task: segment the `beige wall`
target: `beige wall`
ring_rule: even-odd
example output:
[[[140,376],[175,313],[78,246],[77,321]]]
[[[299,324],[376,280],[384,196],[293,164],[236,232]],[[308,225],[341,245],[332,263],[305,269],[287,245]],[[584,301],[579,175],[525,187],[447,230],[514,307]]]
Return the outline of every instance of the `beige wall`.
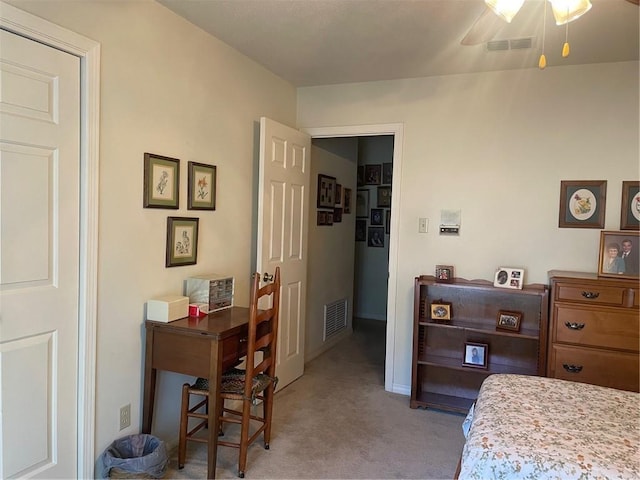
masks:
[[[398,245],[397,298],[394,321],[395,335],[392,384],[395,391],[408,392],[410,377],[413,277],[433,273],[435,264],[454,264],[457,277],[491,279],[497,266],[524,267],[527,282],[547,283],[547,270],[557,268],[596,272],[600,231],[596,229],[558,229],[560,180],[608,180],[605,229],[619,229],[622,180],[639,179],[639,103],[638,62],[623,63],[521,70],[298,89],[298,126],[302,128],[393,123],[404,123],[403,148]],[[459,238],[437,235],[441,209],[461,209],[462,221]],[[430,218],[428,234],[418,234],[418,217]]]
[[[117,437],[140,431],[143,345],[143,325],[146,300],[157,295],[182,293],[182,282],[188,276],[214,272],[236,277],[236,304],[248,305],[253,239],[252,214],[256,198],[253,189],[257,124],[262,114],[287,125],[295,125],[295,88],[153,1],[13,1],[9,3],[101,43],[100,205],[97,352],[96,456]],[[180,210],[143,209],[142,205],[143,166],[144,151],[181,159]],[[171,216],[200,217],[199,259],[196,266],[165,268],[166,217]],[[194,161],[218,165],[217,211],[211,213],[186,210],[187,161]],[[165,372],[159,375],[157,412],[154,433],[166,440],[177,439],[179,389],[185,377]],[[131,403],[132,426],[118,431],[119,407]]]

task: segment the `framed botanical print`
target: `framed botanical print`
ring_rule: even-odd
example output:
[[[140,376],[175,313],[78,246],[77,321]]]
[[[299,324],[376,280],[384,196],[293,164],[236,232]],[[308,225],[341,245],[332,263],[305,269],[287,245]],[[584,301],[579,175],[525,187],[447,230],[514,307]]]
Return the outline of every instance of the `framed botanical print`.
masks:
[[[560,203],[559,214],[559,228],[596,228],[600,229],[604,228],[606,193],[607,181],[603,180],[587,181],[582,180],[578,181],[561,181]]]
[[[143,208],[179,209],[179,198],[180,160],[174,158],[148,153],[144,153],[144,174],[143,197]]]
[[[621,230],[640,230],[640,181],[623,181],[622,186],[621,214],[620,227]]]
[[[199,218],[173,217],[167,217],[167,226],[166,267],[171,267],[187,265],[193,265],[197,263],[197,253]]]
[[[187,208],[191,210],[215,210],[216,204],[216,166],[189,161],[188,164],[188,201]]]

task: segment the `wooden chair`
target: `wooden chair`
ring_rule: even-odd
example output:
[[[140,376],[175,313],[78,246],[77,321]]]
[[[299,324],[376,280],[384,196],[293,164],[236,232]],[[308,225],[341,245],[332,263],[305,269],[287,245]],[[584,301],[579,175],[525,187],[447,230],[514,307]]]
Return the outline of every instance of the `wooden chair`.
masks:
[[[265,449],[269,449],[274,391],[277,383],[275,375],[276,349],[279,309],[280,283],[280,271],[278,267],[273,278],[273,282],[260,288],[260,273],[254,273],[251,293],[247,345],[246,368],[242,370],[234,368],[224,373],[221,380],[220,403],[221,408],[218,414],[222,435],[224,423],[240,424],[240,437],[239,442],[219,440],[217,445],[239,448],[238,476],[244,479],[248,447],[263,433]],[[192,386],[185,382],[182,388],[182,401],[178,456],[178,467],[184,468],[187,441],[207,442],[207,438],[193,436],[199,431],[207,426],[207,413],[198,413],[207,403],[209,392],[207,379],[198,378]],[[260,399],[262,403],[262,415],[252,413],[252,406],[257,404]],[[189,409],[191,395],[196,395],[204,398]],[[201,421],[188,431],[188,418],[197,418]],[[240,401],[243,408],[226,406],[226,401]],[[268,301],[271,296],[271,308],[259,309],[258,305]],[[258,427],[251,433],[250,425],[252,420]],[[262,359],[256,364],[257,352],[262,352]]]

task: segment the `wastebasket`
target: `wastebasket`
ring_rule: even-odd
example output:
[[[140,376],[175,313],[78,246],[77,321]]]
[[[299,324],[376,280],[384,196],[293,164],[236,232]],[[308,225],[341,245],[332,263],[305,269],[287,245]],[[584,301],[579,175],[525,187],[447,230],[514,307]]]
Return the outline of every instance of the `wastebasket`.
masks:
[[[162,478],[167,468],[168,460],[165,443],[156,437],[148,434],[135,434],[115,440],[105,451],[102,455],[103,477],[116,478]]]

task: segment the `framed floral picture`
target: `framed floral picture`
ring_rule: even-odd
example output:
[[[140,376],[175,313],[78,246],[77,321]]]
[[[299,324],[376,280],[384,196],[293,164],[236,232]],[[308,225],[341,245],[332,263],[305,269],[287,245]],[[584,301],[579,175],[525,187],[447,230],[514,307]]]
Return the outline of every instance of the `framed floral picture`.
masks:
[[[180,160],[150,153],[144,153],[144,169],[143,208],[150,208],[178,209],[179,207]]]
[[[596,228],[600,229],[604,228],[605,216],[606,189],[607,185],[607,180],[585,181],[582,180],[578,181],[561,181],[560,203],[559,214],[559,228]]]
[[[622,186],[621,214],[620,227],[621,230],[640,230],[640,181],[623,181]]]
[[[197,253],[199,218],[173,217],[167,217],[167,226],[166,267],[171,267],[189,265],[193,265],[197,263]]]
[[[190,210],[215,210],[216,206],[216,166],[201,163],[188,162],[188,201],[187,208]]]

